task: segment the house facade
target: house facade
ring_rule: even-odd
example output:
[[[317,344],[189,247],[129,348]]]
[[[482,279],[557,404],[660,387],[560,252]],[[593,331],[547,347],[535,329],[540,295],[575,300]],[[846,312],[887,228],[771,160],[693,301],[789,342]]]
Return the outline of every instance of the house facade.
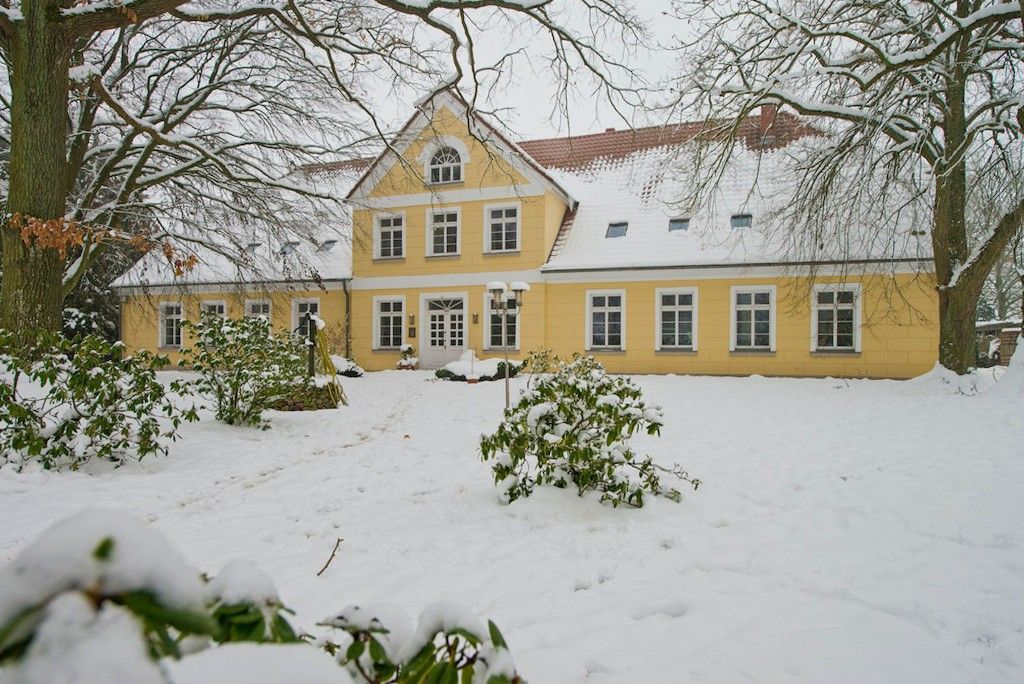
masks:
[[[324,319],[336,351],[348,354],[367,370],[394,369],[403,345],[412,345],[423,369],[440,367],[471,349],[480,357],[503,355],[518,359],[545,347],[566,358],[577,352],[591,353],[613,372],[908,378],[931,369],[937,359],[937,297],[927,255],[910,229],[905,243],[855,246],[839,253],[823,243],[813,258],[797,257],[770,231],[774,198],[784,196],[764,174],[783,159],[788,144],[814,134],[798,118],[766,111],[745,123],[750,145],[736,155],[713,205],[687,212],[672,204],[685,180],[673,172],[695,131],[687,126],[661,127],[514,143],[469,108],[456,91],[447,91],[420,105],[386,152],[370,162],[327,164],[309,171],[315,174],[350,173],[348,238],[333,254],[316,245],[302,246],[319,260],[316,270],[246,282],[202,266],[182,279],[144,274],[140,265],[117,283],[124,296],[122,336],[129,346],[174,353],[189,342],[175,321],[196,317],[203,307],[229,316],[269,315],[277,328],[295,330],[308,310]],[[496,312],[485,284],[528,282],[521,308],[508,317]]]

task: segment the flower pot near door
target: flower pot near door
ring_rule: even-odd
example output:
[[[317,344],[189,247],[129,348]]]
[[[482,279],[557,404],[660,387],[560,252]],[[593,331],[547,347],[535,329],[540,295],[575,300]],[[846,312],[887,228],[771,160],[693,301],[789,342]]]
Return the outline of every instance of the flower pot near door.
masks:
[[[419,359],[415,356],[413,347],[409,344],[403,344],[400,349],[402,356],[396,364],[396,367],[400,370],[417,370]]]

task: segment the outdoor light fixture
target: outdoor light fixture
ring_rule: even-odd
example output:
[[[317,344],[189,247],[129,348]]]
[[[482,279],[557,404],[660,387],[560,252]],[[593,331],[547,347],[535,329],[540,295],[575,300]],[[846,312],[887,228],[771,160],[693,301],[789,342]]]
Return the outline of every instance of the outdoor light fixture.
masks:
[[[503,345],[505,365],[504,369],[505,391],[505,406],[507,410],[510,406],[509,365],[507,340],[508,318],[510,313],[518,313],[523,304],[522,298],[524,293],[530,290],[528,282],[516,281],[509,284],[499,281],[492,281],[486,284],[486,289],[491,295],[495,311],[502,316],[502,327]]]

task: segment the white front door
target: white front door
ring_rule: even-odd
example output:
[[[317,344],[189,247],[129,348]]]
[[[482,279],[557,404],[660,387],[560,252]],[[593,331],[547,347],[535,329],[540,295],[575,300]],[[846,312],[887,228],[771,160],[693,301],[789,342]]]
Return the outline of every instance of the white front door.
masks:
[[[421,350],[421,366],[425,368],[439,368],[452,361],[457,360],[466,349],[465,299],[460,297],[440,297],[426,300],[425,311],[427,329],[426,330],[425,348]]]

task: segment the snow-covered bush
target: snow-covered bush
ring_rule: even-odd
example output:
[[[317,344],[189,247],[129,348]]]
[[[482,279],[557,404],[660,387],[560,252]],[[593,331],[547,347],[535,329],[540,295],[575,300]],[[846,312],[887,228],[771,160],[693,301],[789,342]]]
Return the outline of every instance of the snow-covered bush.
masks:
[[[396,361],[396,367],[399,369],[415,369],[418,364],[418,359],[415,355],[415,350],[411,344],[406,343],[401,345],[400,350],[401,357],[397,363]]]
[[[331,355],[331,360],[336,370],[337,374],[346,377],[362,377],[365,372],[363,368],[356,364],[354,360],[338,355]]]
[[[146,353],[126,354],[124,346],[95,336],[84,336],[71,340],[56,335],[42,334],[29,351],[15,344],[8,332],[0,332],[0,385],[0,464],[11,463],[20,468],[29,461],[37,461],[45,469],[75,469],[95,458],[119,464],[153,454],[166,455],[167,442],[174,439],[181,422],[197,420],[194,407],[182,408],[169,395],[188,393],[186,384],[173,381],[167,388],[157,380],[156,370],[168,364],[167,358]]]
[[[477,358],[474,351],[470,349],[464,352],[458,360],[449,363],[434,372],[438,379],[464,382],[471,378],[481,381],[493,381],[505,378],[505,361],[496,358],[484,359]],[[520,362],[508,361],[508,377],[515,377],[523,366]]]
[[[171,547],[161,534],[128,517],[108,511],[86,511],[55,524],[0,571],[0,664],[23,676],[13,681],[57,681],[164,682],[153,658],[178,657],[216,643],[241,641],[286,643],[300,641],[283,616],[284,609],[268,576],[243,562],[230,564],[210,582]]]
[[[125,515],[106,511],[85,511],[55,524],[0,571],[0,682],[130,682],[134,684],[165,684],[164,670],[175,673],[174,681],[222,681],[209,676],[219,668],[258,660],[264,671],[248,667],[259,681],[278,681],[289,665],[299,669],[289,672],[296,682],[352,681],[379,682],[473,682],[481,684],[520,683],[503,637],[492,623],[486,633],[475,617],[457,604],[439,603],[424,610],[417,630],[400,610],[373,611],[349,607],[320,624],[343,630],[338,641],[323,639],[317,642],[341,664],[335,680],[328,677],[321,660],[300,657],[297,647],[316,653],[311,636],[293,629],[271,578],[250,563],[230,562],[211,580],[187,563],[160,533]]]
[[[307,348],[303,342],[289,335],[274,333],[266,317],[231,319],[204,312],[198,323],[185,323],[199,343],[185,351],[183,364],[197,372],[196,388],[214,399],[217,419],[228,424],[262,425],[268,427],[263,420],[263,411],[310,386],[313,380],[306,375]]]
[[[588,491],[601,492],[601,502],[642,506],[646,495],[659,495],[677,501],[682,497],[678,489],[663,487],[660,476],[667,474],[687,482],[696,489],[700,484],[678,466],[668,469],[655,464],[650,457],[637,455],[628,444],[631,436],[641,429],[652,435],[659,434],[662,425],[660,408],[645,405],[639,389],[627,378],[610,376],[593,357],[577,357],[568,363],[561,363],[553,374],[538,377],[532,386],[524,391],[518,403],[506,412],[505,419],[494,434],[482,437],[481,448],[484,461],[491,461],[496,484],[503,488],[509,502],[530,495],[536,485],[552,485],[560,488],[575,487],[581,496]]]
[[[388,606],[370,607],[349,606],[318,624],[342,630],[345,638],[338,641],[324,640],[324,647],[344,665],[353,679],[370,683],[471,682],[475,684],[512,684],[522,682],[516,671],[504,638],[493,622],[488,621],[486,632],[476,616],[459,604],[451,602],[439,602],[426,607],[421,614],[417,628],[403,611]]]

